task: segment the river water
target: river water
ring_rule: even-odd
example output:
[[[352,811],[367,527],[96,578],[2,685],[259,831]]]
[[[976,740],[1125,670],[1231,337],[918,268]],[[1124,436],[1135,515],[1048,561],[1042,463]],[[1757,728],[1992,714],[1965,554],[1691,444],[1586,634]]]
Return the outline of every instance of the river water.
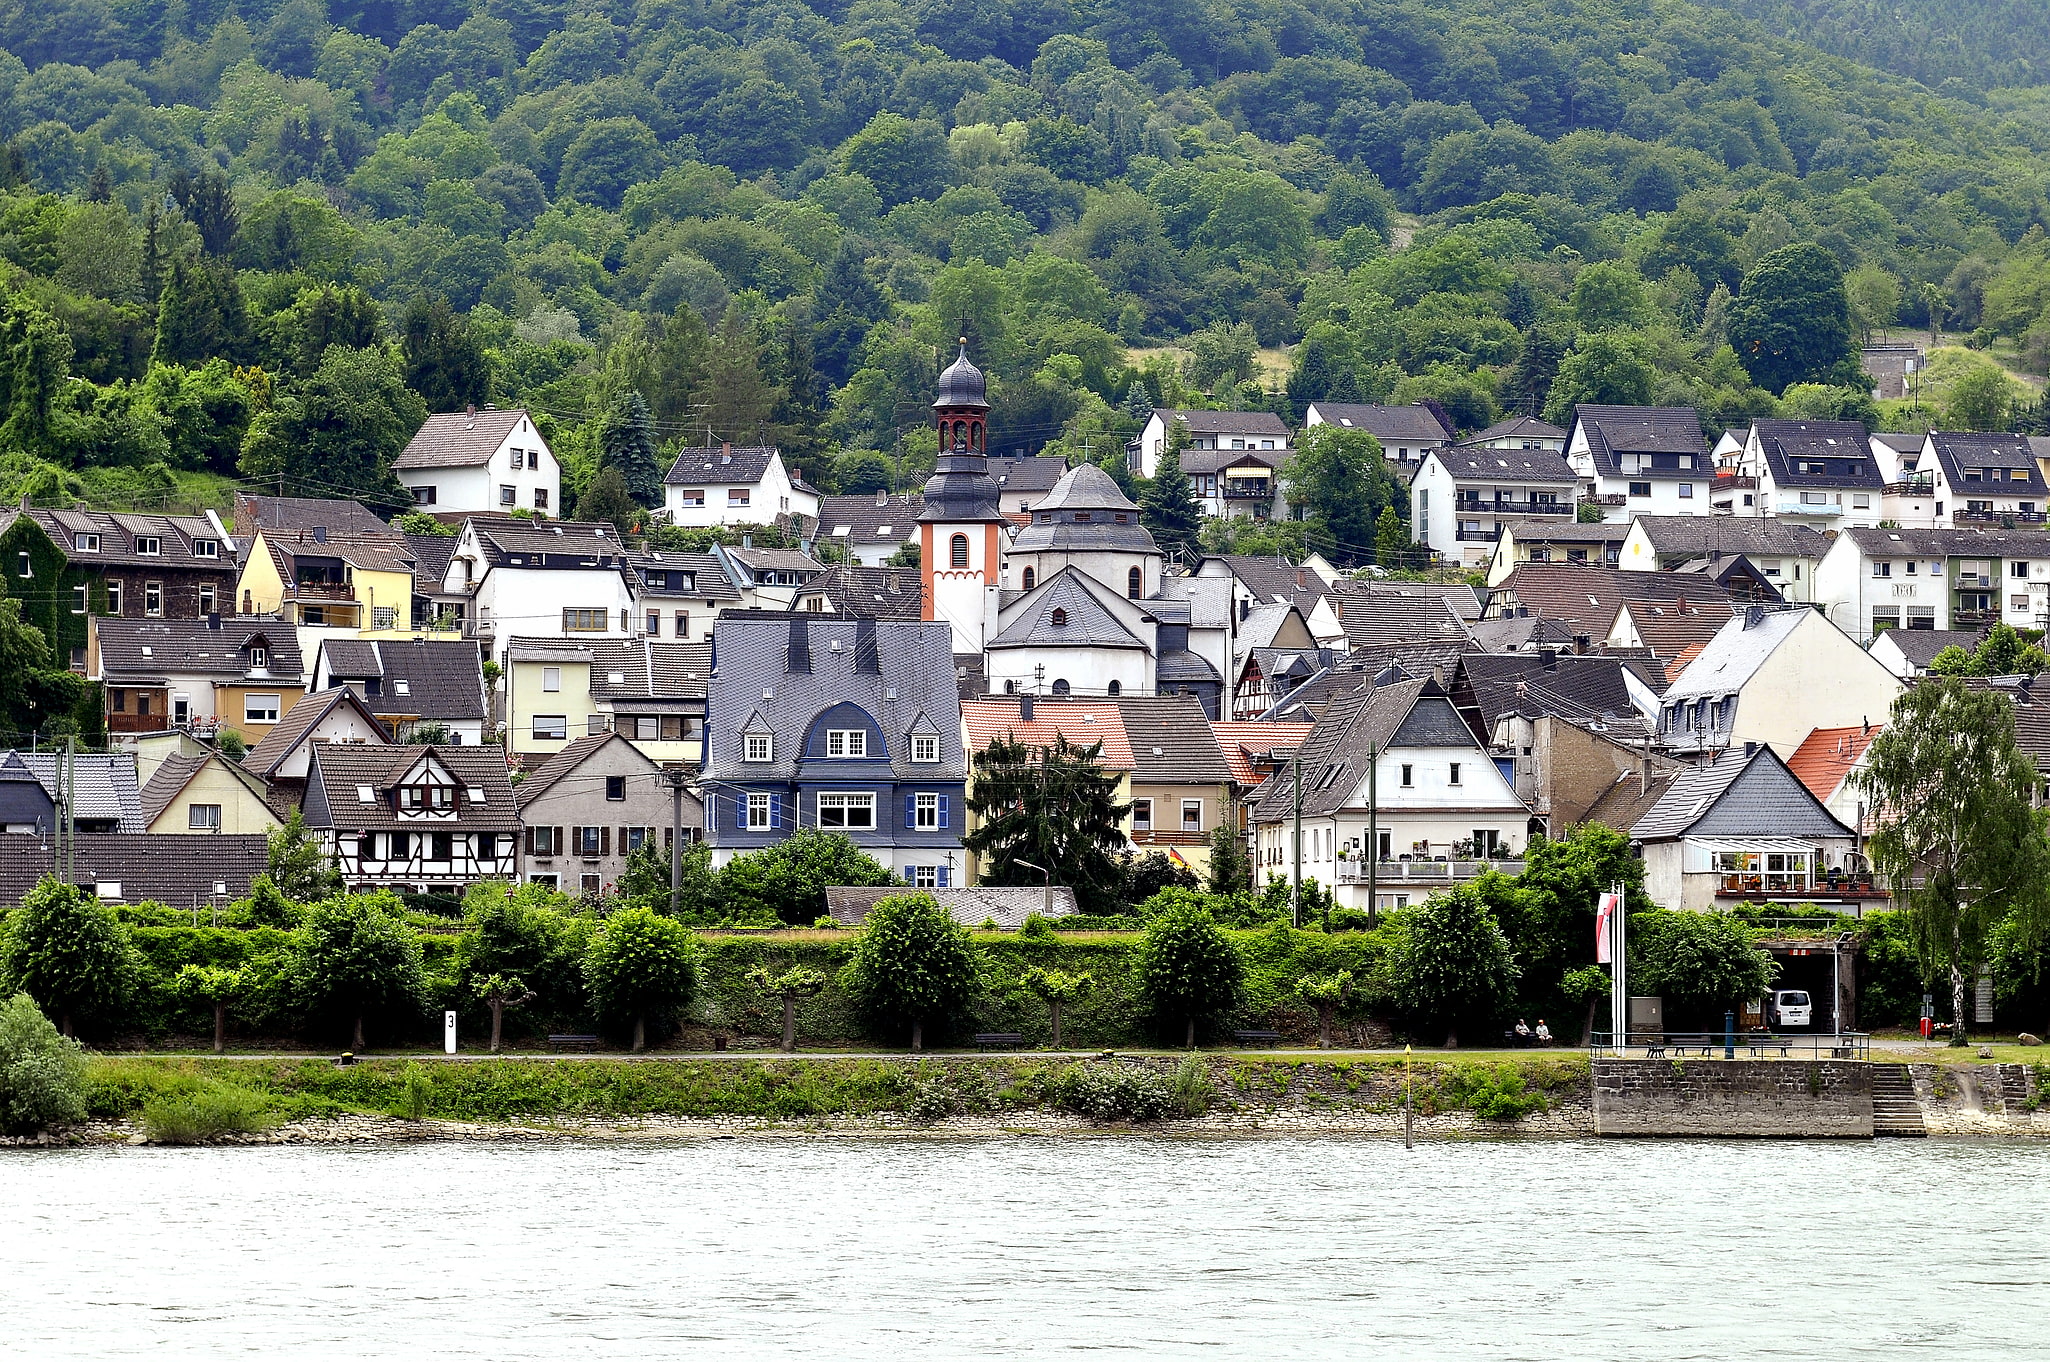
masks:
[[[665,1142],[0,1152],[0,1356],[11,1358],[1002,1358],[1105,1354],[1131,1358],[1625,1359],[2041,1358],[2050,1283],[2050,1147],[1928,1140],[1863,1144],[1540,1141],[1435,1142],[1408,1152],[1389,1139],[840,1138]]]

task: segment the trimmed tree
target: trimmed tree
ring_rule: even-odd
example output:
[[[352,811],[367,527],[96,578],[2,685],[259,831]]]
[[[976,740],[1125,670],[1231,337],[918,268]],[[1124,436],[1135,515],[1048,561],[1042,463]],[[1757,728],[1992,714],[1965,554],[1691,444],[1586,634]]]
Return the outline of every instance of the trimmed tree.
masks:
[[[1298,997],[1316,1009],[1319,1019],[1319,1049],[1331,1049],[1331,1024],[1334,1013],[1351,1000],[1354,990],[1354,978],[1350,971],[1341,971],[1332,975],[1304,975],[1297,980],[1295,988]]]
[[[109,909],[78,887],[46,876],[24,899],[8,921],[4,941],[0,941],[0,989],[26,992],[47,1015],[55,1015],[61,1033],[70,1038],[81,1022],[104,1022],[119,1016],[133,998],[138,969],[128,932]]]
[[[2043,814],[2029,802],[2038,777],[2034,762],[2016,746],[2013,703],[1997,692],[1971,689],[1953,677],[1916,686],[1894,699],[1890,722],[1869,747],[1866,769],[1855,776],[1880,824],[1870,843],[1870,854],[1905,913],[1926,980],[1948,971],[1957,1044],[1965,1043],[1966,981],[1986,958],[1988,935],[2006,917],[2018,942],[2039,949],[2050,923],[2050,844],[2045,841]]]
[[[1506,937],[1487,905],[1469,884],[1435,894],[1416,907],[1398,911],[1389,919],[1390,947],[1384,959],[1389,995],[1400,1009],[1425,1023],[1444,1026],[1446,1048],[1457,1048],[1459,1028],[1464,1021],[1492,1021],[1511,998],[1519,974]]]
[[[614,915],[586,953],[584,970],[587,992],[602,1018],[614,1024],[632,1022],[632,1051],[646,1049],[648,1021],[665,1022],[690,1006],[697,993],[702,950],[694,934],[678,922],[645,908],[633,908]]]
[[[1137,990],[1162,1026],[1182,1023],[1185,1047],[1195,1048],[1198,1025],[1228,1014],[1238,1001],[1244,972],[1243,962],[1236,947],[1216,924],[1207,908],[1194,901],[1176,902],[1149,924],[1135,963]]]
[[[243,970],[188,964],[181,968],[173,980],[173,990],[181,1000],[210,1009],[213,1019],[213,1050],[217,1055],[224,1051],[227,1012],[230,1007],[245,998],[250,990],[251,980]]]
[[[309,908],[297,948],[288,968],[295,994],[309,1013],[349,1018],[352,1051],[365,1048],[365,1018],[377,1014],[405,1021],[417,1020],[424,1005],[426,986],[419,941],[403,921],[401,901],[387,891],[324,900]]]
[[[1027,970],[1021,980],[1023,987],[1048,1005],[1051,1023],[1051,1049],[1062,1050],[1062,1022],[1065,1007],[1086,995],[1093,986],[1093,977],[1087,974],[1044,969],[1036,966]]]
[[[1570,1002],[1577,1006],[1585,1005],[1584,1023],[1580,1042],[1583,1047],[1592,1046],[1595,1024],[1600,1004],[1610,998],[1612,983],[1609,974],[1599,966],[1590,965],[1568,971],[1561,979],[1560,992]]]
[[[716,875],[715,890],[719,906],[730,914],[741,915],[766,909],[787,925],[809,925],[825,912],[825,890],[832,886],[883,886],[893,883],[891,871],[866,853],[847,834],[802,827],[784,839],[762,849],[735,857]],[[668,868],[666,856],[662,863],[662,883],[666,896]]]
[[[814,996],[823,990],[829,981],[821,971],[805,967],[796,967],[779,975],[759,965],[747,977],[757,987],[780,1001],[782,1009],[781,1051],[788,1054],[794,1050],[797,1002],[803,998]]]
[[[1707,1013],[1738,1008],[1745,1000],[1761,998],[1779,973],[1778,963],[1754,945],[1751,929],[1739,920],[1722,914],[1656,909],[1631,914],[1628,926],[1631,958],[1630,984],[1666,1000],[1669,1006]]]
[[[508,1008],[523,1006],[537,997],[517,976],[490,974],[474,979],[471,990],[488,1006],[491,1016],[490,1053],[497,1054],[501,1049],[504,1013]]]
[[[86,1117],[86,1061],[78,1042],[61,1035],[27,993],[17,993],[0,1003],[0,1133],[25,1136],[53,1126],[80,1122]]]
[[[893,1031],[909,1026],[911,1050],[921,1052],[926,1024],[944,1026],[965,1009],[978,980],[978,963],[967,932],[927,893],[910,893],[882,898],[870,911],[854,944],[841,980],[876,1027]]]

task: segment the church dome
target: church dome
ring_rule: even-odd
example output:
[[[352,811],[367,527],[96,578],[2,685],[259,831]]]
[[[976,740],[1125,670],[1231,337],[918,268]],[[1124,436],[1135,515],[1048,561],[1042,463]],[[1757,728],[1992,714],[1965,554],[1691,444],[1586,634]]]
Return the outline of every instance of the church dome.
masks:
[[[983,372],[969,361],[966,352],[966,341],[963,337],[957,360],[940,374],[937,397],[933,404],[934,408],[949,408],[962,407],[987,409],[986,380]]]

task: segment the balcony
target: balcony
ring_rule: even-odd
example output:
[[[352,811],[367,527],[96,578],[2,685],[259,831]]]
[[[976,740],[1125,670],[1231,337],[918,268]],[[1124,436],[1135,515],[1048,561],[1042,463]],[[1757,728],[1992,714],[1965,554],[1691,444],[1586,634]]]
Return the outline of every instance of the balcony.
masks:
[[[1923,497],[1933,495],[1933,483],[1926,479],[1910,479],[1883,484],[1882,494],[1889,496],[1908,496]]]
[[[1198,831],[1156,830],[1134,828],[1130,834],[1130,841],[1136,846],[1191,847],[1208,845],[1209,834]]]
[[[353,588],[349,583],[321,581],[299,581],[292,584],[291,597],[300,601],[354,603]]]
[[[1374,883],[1391,885],[1404,884],[1446,885],[1473,879],[1490,869],[1506,875],[1519,875],[1525,866],[1521,860],[1447,860],[1383,859],[1374,868]],[[1338,884],[1363,884],[1368,882],[1369,861],[1363,858],[1340,858],[1337,863]]]
[[[2013,511],[1964,509],[1953,511],[1952,516],[1953,524],[1958,526],[1973,525],[1995,526],[2016,525],[2040,525],[2050,521],[2050,515],[2042,511]]]
[[[1533,500],[1499,500],[1495,501],[1459,500],[1454,503],[1456,515],[1504,515],[1559,517],[1569,516],[1574,513],[1573,504],[1564,502]]]
[[[1881,901],[1890,898],[1889,891],[1869,874],[1809,877],[1801,874],[1741,874],[1717,873],[1716,899],[1737,902],[1809,902],[1835,900]]]
[[[1774,514],[1778,516],[1802,516],[1823,518],[1841,516],[1845,509],[1842,505],[1833,503],[1810,503],[1797,500],[1781,500],[1774,506]]]
[[[1729,490],[1755,490],[1758,486],[1758,480],[1754,475],[1724,474],[1719,473],[1712,479],[1711,492],[1719,492]]]
[[[1275,494],[1273,485],[1265,483],[1236,483],[1228,481],[1223,486],[1221,497],[1227,500],[1242,500],[1271,501]]]
[[[1593,494],[1580,499],[1580,504],[1586,504],[1604,508],[1620,508],[1628,505],[1628,497],[1622,494]]]
[[[1988,626],[1998,621],[1999,613],[1995,609],[1961,608],[1951,611],[1952,627],[1969,626]]]
[[[1500,531],[1493,529],[1462,529],[1455,531],[1456,542],[1485,543],[1499,542]]]

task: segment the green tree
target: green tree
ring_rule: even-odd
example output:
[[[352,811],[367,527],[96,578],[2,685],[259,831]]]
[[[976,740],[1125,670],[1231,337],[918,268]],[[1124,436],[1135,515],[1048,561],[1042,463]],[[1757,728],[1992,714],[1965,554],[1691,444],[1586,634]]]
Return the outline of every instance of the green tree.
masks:
[[[737,856],[718,873],[717,894],[721,907],[733,913],[767,912],[788,925],[810,925],[825,911],[825,890],[832,886],[881,886],[894,882],[890,870],[868,855],[846,834],[801,827],[787,837],[767,847]]]
[[[70,382],[74,343],[61,324],[23,293],[16,293],[0,312],[0,408],[6,415],[0,427],[0,442],[8,448],[51,459],[61,458],[56,417]]]
[[[1138,500],[1142,521],[1164,551],[1170,554],[1193,555],[1199,548],[1202,513],[1187,476],[1182,471],[1181,455],[1188,442],[1186,424],[1177,421],[1157,464],[1154,476],[1143,484]]]
[[[1389,471],[1379,442],[1369,433],[1328,423],[1306,429],[1281,473],[1291,503],[1301,507],[1312,525],[1311,542],[1345,563],[1357,562],[1372,557],[1377,546],[1378,520],[1385,510],[1394,510],[1399,518],[1406,518],[1408,500]]]
[[[568,901],[539,885],[487,881],[471,886],[464,896],[464,932],[457,942],[456,963],[459,983],[480,997],[479,981],[495,976],[516,981],[533,993],[542,1010],[554,1016],[571,1016],[584,1007],[582,960],[590,920],[567,918],[553,905]]]
[[[1608,972],[1596,965],[1588,965],[1566,972],[1561,978],[1559,991],[1568,1003],[1585,1009],[1580,1044],[1584,1047],[1592,1047],[1598,1008],[1601,1003],[1609,999],[1612,992],[1612,981]]]
[[[1574,322],[1585,331],[1641,327],[1651,320],[1654,310],[1652,298],[1642,278],[1627,265],[1615,262],[1599,262],[1585,267],[1575,280],[1569,302]]]
[[[0,993],[26,992],[46,1014],[54,1014],[64,1035],[72,1036],[80,1023],[106,1024],[123,1015],[134,995],[140,966],[127,932],[110,909],[79,888],[45,875],[7,920],[4,940],[0,938]]]
[[[15,993],[0,1003],[0,1133],[15,1136],[30,1135],[52,1127],[82,1122],[86,1117],[87,1063],[79,1043],[59,1033],[27,993]]]
[[[429,412],[453,412],[488,402],[491,392],[490,369],[483,347],[464,318],[456,314],[445,297],[420,295],[409,305],[402,321],[400,343],[405,384],[419,394]]]
[[[378,344],[384,333],[383,309],[371,296],[359,288],[329,284],[300,291],[290,305],[264,318],[260,326],[268,365],[273,371],[301,378],[314,372],[328,347],[335,345],[358,349]]]
[[[1968,651],[1956,645],[1946,646],[1931,660],[1928,670],[1932,676],[2033,676],[2050,669],[2050,659],[2038,645],[2025,639],[2010,626],[2003,623],[1995,625],[1975,649]]]
[[[1627,332],[1600,332],[1581,336],[1572,351],[1563,358],[1550,388],[1544,417],[1555,424],[1570,424],[1573,408],[1579,405],[1647,405],[1653,396],[1655,373],[1640,339]]]
[[[1335,1012],[1352,999],[1355,979],[1350,971],[1342,970],[1334,974],[1305,974],[1296,981],[1295,990],[1298,997],[1316,1009],[1319,1019],[1319,1049],[1331,1049],[1331,1021]]]
[[[227,1014],[230,1007],[244,1000],[250,993],[253,981],[244,970],[189,964],[182,967],[173,979],[173,990],[181,1000],[208,1008],[213,1016],[213,1050],[217,1055],[224,1051]]]
[[[556,186],[561,194],[609,210],[617,209],[629,187],[655,179],[662,172],[664,159],[656,134],[637,117],[598,118],[582,126],[564,153]]]
[[[1239,830],[1237,809],[1228,806],[1221,821],[1210,838],[1210,857],[1207,869],[1207,889],[1214,894],[1223,895],[1243,893],[1250,890],[1252,882],[1252,863],[1243,833]]]
[[[1868,749],[1866,768],[1854,777],[1872,804],[1879,826],[1870,843],[1870,855],[1907,917],[1926,977],[1948,970],[1956,1044],[1962,1044],[1967,1024],[1966,981],[1984,960],[1989,932],[2003,918],[2012,917],[2019,939],[2039,948],[2050,920],[2050,844],[2045,841],[2042,813],[2030,803],[2038,778],[2034,762],[2016,746],[2013,704],[2006,696],[1949,677],[1913,688],[1895,698],[1889,723]]]
[[[306,1013],[317,1018],[349,1020],[352,1051],[365,1048],[365,1019],[375,1016],[397,1027],[418,1021],[425,1003],[426,987],[420,943],[403,920],[403,904],[388,891],[329,898],[310,907],[286,972],[294,996]]]
[[[631,494],[624,476],[617,467],[602,467],[575,504],[574,515],[578,521],[610,523],[624,536],[645,519],[646,513]]]
[[[1896,277],[1881,266],[1868,262],[1853,268],[1845,277],[1845,289],[1850,318],[1858,330],[1862,344],[1870,345],[1875,332],[1895,324],[1902,300],[1901,284]]]
[[[1063,1049],[1062,1025],[1064,1009],[1087,994],[1093,988],[1094,978],[1088,974],[1046,969],[1035,966],[1027,969],[1021,978],[1021,986],[1049,1007],[1051,1030],[1051,1048],[1057,1051]]]
[[[911,1050],[922,1051],[926,1026],[945,1028],[965,1009],[979,979],[978,963],[967,932],[927,893],[910,893],[883,898],[872,907],[854,943],[840,980],[875,1027],[889,1032],[909,1026]]]
[[[392,359],[381,350],[329,347],[316,371],[306,382],[284,393],[271,409],[259,413],[252,425],[237,466],[245,476],[267,483],[283,480],[290,491],[317,497],[351,496],[378,508],[397,510],[412,502],[390,471],[391,462],[426,420],[426,405],[405,383]]]
[[[500,974],[487,974],[472,980],[472,992],[486,1004],[491,1014],[490,1053],[497,1054],[501,1051],[504,1013],[507,1009],[523,1006],[537,997],[519,977]]]
[[[1390,569],[1401,569],[1409,565],[1413,550],[1406,528],[1390,504],[1382,508],[1375,523],[1373,561],[1379,566]]]
[[[1843,272],[1831,255],[1813,243],[1798,243],[1767,253],[1747,274],[1729,312],[1729,340],[1754,383],[1778,395],[1792,383],[1829,380],[1854,358]]]
[[[1181,1023],[1186,1048],[1195,1047],[1199,1023],[1207,1024],[1228,1015],[1239,999],[1245,965],[1236,947],[1215,923],[1208,909],[1193,901],[1180,901],[1150,921],[1133,966],[1136,991],[1162,1027]]]
[[[160,301],[153,362],[199,366],[216,357],[246,364],[254,352],[253,333],[246,303],[233,267],[222,259],[176,260]]]
[[[1389,944],[1384,961],[1388,995],[1400,1010],[1423,1023],[1444,1026],[1447,1048],[1456,1048],[1462,1023],[1491,1023],[1512,999],[1519,973],[1505,934],[1479,893],[1469,884],[1436,893],[1419,906],[1397,911],[1388,921]]]
[[[250,896],[231,905],[237,919],[251,926],[291,929],[298,925],[303,915],[302,907],[285,896],[269,873],[260,873],[252,879]]]
[[[1127,841],[1121,824],[1131,806],[1117,800],[1118,777],[1101,766],[1101,742],[1082,749],[1072,746],[1063,733],[1051,747],[1030,747],[1010,735],[993,741],[975,755],[967,804],[978,825],[962,841],[978,856],[983,884],[1020,886],[1047,883],[1070,886],[1084,912],[1115,912],[1125,883],[1120,856]]]
[[[307,827],[301,810],[293,809],[285,823],[268,834],[268,879],[270,888],[292,902],[308,903],[331,897],[341,892],[342,878],[332,859]]]
[[[1951,423],[1961,429],[1972,431],[2006,430],[2014,403],[2015,386],[2005,373],[1992,364],[1980,364],[1970,368],[1949,383],[1945,408]]]
[[[601,1017],[614,1024],[631,1020],[634,1053],[646,1049],[648,1022],[664,1023],[689,1007],[697,995],[702,949],[693,933],[680,923],[644,908],[629,908],[614,915],[586,952],[584,970],[586,990]]]
[[[1746,999],[1760,999],[1778,974],[1778,965],[1753,943],[1751,929],[1738,919],[1722,914],[1654,909],[1630,914],[1628,929],[1631,957],[1629,984],[1664,999],[1671,1008],[1713,1015],[1739,1007]]]
[[[908,119],[897,113],[877,113],[863,129],[847,140],[841,152],[844,168],[849,174],[863,176],[873,184],[887,208],[915,199],[936,198],[949,184],[953,163],[944,129],[936,121]]]
[[[780,1002],[783,1014],[780,1048],[784,1054],[794,1051],[796,1027],[796,1006],[800,999],[815,996],[826,987],[829,979],[820,971],[806,967],[796,967],[778,974],[760,965],[747,976],[754,985]]]
[[[662,471],[658,465],[658,453],[649,406],[639,391],[630,390],[620,395],[607,413],[601,433],[601,470],[614,467],[623,475],[630,495],[640,506],[651,507],[659,505],[662,499]]]

